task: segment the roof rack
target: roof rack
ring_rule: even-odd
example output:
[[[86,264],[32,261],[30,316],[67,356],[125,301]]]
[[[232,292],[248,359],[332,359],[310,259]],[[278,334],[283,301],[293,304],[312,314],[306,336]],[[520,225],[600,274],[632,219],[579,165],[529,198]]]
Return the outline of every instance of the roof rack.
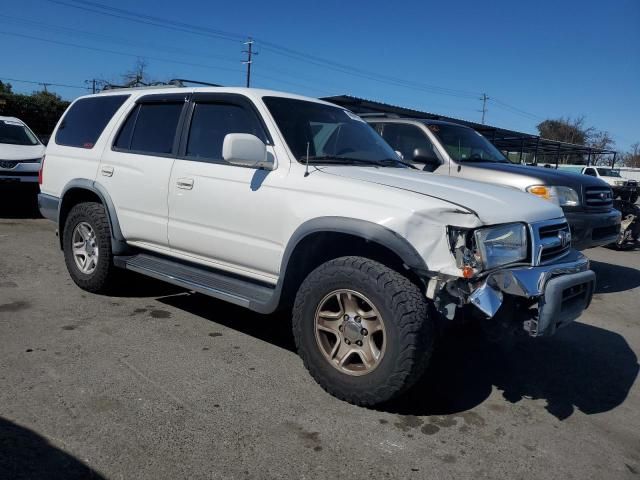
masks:
[[[222,87],[223,85],[206,82],[194,80],[184,79],[172,79],[166,84],[182,87],[187,86],[184,84],[192,84],[206,86],[218,87]]]
[[[123,85],[112,84],[108,83],[103,88],[103,90],[128,89],[133,89],[131,88],[139,89],[163,87],[170,87],[179,88],[189,86],[186,84],[191,84],[205,86],[220,87],[223,85],[206,82],[186,79],[172,79],[166,82],[156,82],[148,83],[138,82],[133,82]]]

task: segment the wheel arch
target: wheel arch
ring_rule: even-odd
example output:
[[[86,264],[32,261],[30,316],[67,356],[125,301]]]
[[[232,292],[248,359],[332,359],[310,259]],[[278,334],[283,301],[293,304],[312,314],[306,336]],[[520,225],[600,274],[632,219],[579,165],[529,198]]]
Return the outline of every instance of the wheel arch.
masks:
[[[288,243],[283,256],[280,272],[278,306],[287,308],[291,305],[298,287],[310,272],[324,262],[340,257],[354,255],[366,257],[379,262],[402,273],[419,286],[428,269],[424,260],[410,243],[395,232],[384,226],[363,220],[344,217],[322,217],[305,222],[295,230]]]
[[[104,207],[109,223],[111,234],[112,251],[116,255],[125,253],[128,248],[121,230],[119,224],[115,207],[112,200],[105,188],[101,185],[93,181],[85,179],[72,179],[65,187],[60,197],[61,198],[58,213],[58,226],[60,247],[63,248],[64,243],[64,227],[67,217],[73,206],[83,202],[91,201],[101,203]]]

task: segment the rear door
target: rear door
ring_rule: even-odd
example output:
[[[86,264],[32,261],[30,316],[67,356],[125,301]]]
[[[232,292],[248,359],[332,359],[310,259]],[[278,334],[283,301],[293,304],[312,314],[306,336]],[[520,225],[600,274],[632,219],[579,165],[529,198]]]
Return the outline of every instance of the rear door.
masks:
[[[116,208],[121,229],[127,241],[154,249],[168,249],[167,227],[168,223],[168,205],[167,200],[169,179],[178,148],[180,127],[189,97],[183,94],[157,94],[147,95],[138,99],[118,131],[110,148],[106,149],[98,172],[97,181],[106,187]]]
[[[222,159],[222,148],[225,135],[231,133],[247,133],[255,135],[267,144],[268,155],[274,155],[271,138],[254,105],[248,98],[237,94],[222,94],[197,93],[193,96],[182,139],[179,158],[175,162],[169,184],[169,241],[172,253],[187,259],[266,281],[276,279],[283,246],[274,240],[281,237],[282,219],[277,204],[283,200],[272,184],[275,177],[285,174],[282,170],[268,171],[231,165]]]

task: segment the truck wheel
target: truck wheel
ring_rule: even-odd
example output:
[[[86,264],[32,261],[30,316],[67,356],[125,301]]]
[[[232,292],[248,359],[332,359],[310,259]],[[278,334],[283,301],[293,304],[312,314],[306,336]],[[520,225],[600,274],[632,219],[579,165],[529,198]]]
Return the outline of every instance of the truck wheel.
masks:
[[[303,282],[297,294],[293,310],[293,331],[297,348],[306,368],[317,382],[329,393],[345,401],[364,406],[370,406],[390,400],[399,395],[415,383],[426,369],[433,347],[435,331],[433,319],[428,314],[427,301],[416,286],[401,274],[377,262],[361,257],[343,257],[325,263],[313,271]]]
[[[63,243],[65,262],[71,277],[80,288],[95,293],[108,291],[113,286],[115,277],[117,272],[112,260],[110,226],[103,205],[93,202],[76,204],[70,211],[65,223],[63,233]]]

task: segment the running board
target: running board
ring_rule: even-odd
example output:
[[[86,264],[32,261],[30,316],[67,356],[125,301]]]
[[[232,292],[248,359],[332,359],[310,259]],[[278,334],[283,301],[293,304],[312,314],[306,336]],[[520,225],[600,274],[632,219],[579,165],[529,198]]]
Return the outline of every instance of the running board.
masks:
[[[269,308],[274,299],[276,288],[271,287],[235,277],[194,264],[178,261],[164,257],[144,253],[131,256],[114,256],[114,265],[172,284],[263,313],[267,313],[273,309]]]

